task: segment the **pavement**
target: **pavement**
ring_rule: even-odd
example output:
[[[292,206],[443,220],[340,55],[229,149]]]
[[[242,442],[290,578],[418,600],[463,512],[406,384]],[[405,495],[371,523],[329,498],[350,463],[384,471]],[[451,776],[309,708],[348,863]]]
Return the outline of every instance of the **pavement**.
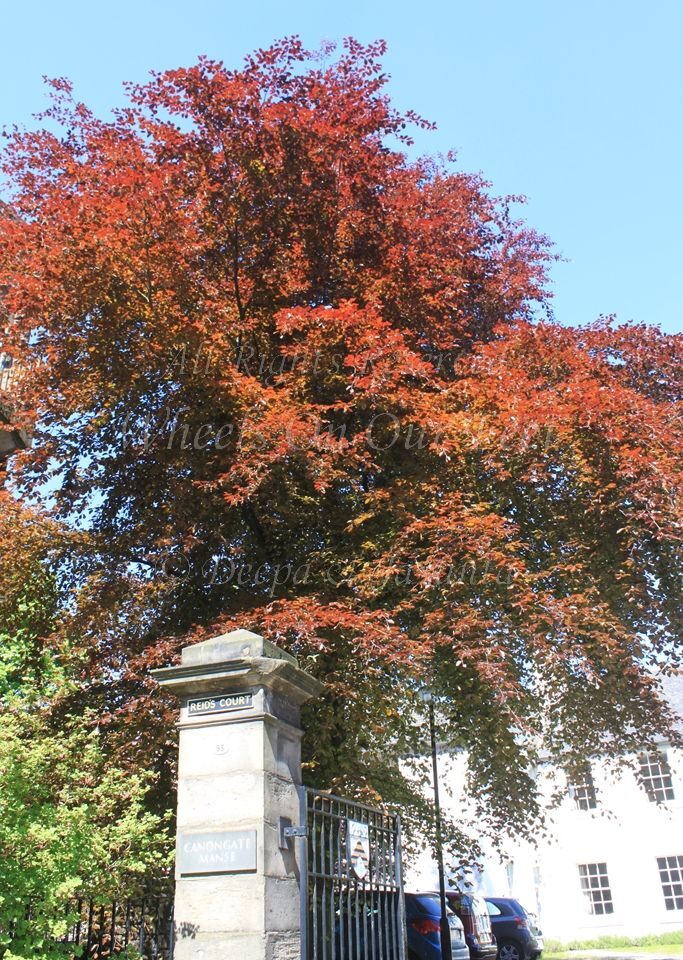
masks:
[[[667,953],[665,944],[660,951],[654,954],[648,951],[640,951],[636,948],[626,949],[597,949],[566,951],[556,956],[565,957],[569,960],[647,960],[681,960],[682,956],[680,952],[676,953]]]

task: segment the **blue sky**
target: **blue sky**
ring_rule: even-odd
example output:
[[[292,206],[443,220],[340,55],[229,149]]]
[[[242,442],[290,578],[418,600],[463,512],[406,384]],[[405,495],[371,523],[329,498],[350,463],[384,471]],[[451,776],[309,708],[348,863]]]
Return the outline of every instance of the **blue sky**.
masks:
[[[461,169],[483,172],[497,193],[523,193],[530,199],[524,214],[531,224],[550,235],[567,261],[554,267],[555,315],[565,323],[584,323],[603,313],[616,313],[620,319],[659,324],[668,331],[683,331],[680,290],[683,254],[683,128],[681,110],[683,87],[683,4],[678,0],[482,0],[405,3],[349,1],[332,6],[321,2],[239,2],[160,0],[87,0],[35,0],[24,5],[3,3],[0,43],[0,124],[31,123],[31,115],[45,106],[41,75],[70,77],[80,98],[102,113],[123,101],[122,80],[142,81],[149,70],[189,64],[202,52],[236,67],[246,53],[285,35],[299,33],[309,46],[351,35],[365,41],[384,37],[390,45],[386,61],[392,95],[399,108],[411,107],[439,125],[436,133],[419,133],[418,148],[425,154],[457,149]]]

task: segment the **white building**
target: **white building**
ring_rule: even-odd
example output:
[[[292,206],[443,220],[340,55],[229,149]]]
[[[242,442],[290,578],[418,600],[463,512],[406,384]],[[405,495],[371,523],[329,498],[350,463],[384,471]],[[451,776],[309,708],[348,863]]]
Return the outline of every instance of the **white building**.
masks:
[[[540,841],[538,848],[526,843],[506,842],[503,856],[490,850],[486,853],[483,872],[471,878],[475,891],[486,895],[513,896],[538,917],[545,936],[563,941],[591,939],[604,935],[633,935],[683,929],[683,752],[662,741],[655,752],[640,755],[636,761],[646,789],[639,785],[633,772],[607,773],[596,762],[588,767],[581,783],[567,784],[565,774],[547,767],[538,772],[540,789],[546,794],[559,785],[566,789],[566,799],[549,817],[547,840]],[[451,754],[440,757],[440,779],[444,808],[457,822],[463,809],[462,795],[456,786],[464,780],[465,756]],[[428,850],[406,874],[410,888],[437,888],[436,869]],[[683,717],[683,676],[667,683],[667,692],[677,712]]]

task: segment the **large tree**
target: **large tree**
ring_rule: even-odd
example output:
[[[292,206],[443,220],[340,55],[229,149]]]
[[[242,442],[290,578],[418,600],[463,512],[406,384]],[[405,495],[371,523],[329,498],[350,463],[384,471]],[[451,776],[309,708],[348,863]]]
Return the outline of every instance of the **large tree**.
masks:
[[[0,492],[0,956],[38,960],[71,956],[61,940],[76,921],[75,898],[82,895],[100,900],[130,895],[151,876],[163,877],[172,846],[167,822],[150,811],[152,774],[113,763],[104,736],[97,732],[97,716],[80,702],[83,691],[77,650],[69,651],[65,641],[55,647],[51,640],[74,601],[74,587],[81,554],[87,553],[87,537],[67,531]],[[62,590],[69,590],[71,604],[63,597]]]
[[[12,191],[0,223],[0,285],[9,318],[4,345],[31,366],[23,385],[24,409],[35,411],[35,443],[17,482],[34,494],[47,488],[55,515],[92,533],[94,565],[59,640],[89,659],[83,688],[116,744],[163,768],[173,755],[168,707],[149,684],[148,667],[169,661],[182,645],[222,628],[249,626],[285,645],[327,682],[327,695],[308,714],[307,771],[313,783],[396,800],[408,795],[394,757],[412,748],[417,690],[426,681],[439,693],[445,735],[469,750],[473,785],[486,816],[523,827],[534,804],[533,779],[525,772],[541,750],[567,764],[588,754],[617,755],[671,726],[654,676],[680,663],[681,340],[653,328],[602,321],[580,329],[552,322],[546,272],[553,255],[548,242],[510,214],[516,198],[496,198],[481,178],[459,172],[452,160],[408,159],[409,127],[429,125],[390,107],[380,63],[383,47],[347,41],[341,54],[311,56],[294,38],[255,54],[236,72],[207,59],[128,88],[128,104],[107,120],[96,117],[62,80],[52,82],[53,103],[39,129],[11,134],[2,164]]]

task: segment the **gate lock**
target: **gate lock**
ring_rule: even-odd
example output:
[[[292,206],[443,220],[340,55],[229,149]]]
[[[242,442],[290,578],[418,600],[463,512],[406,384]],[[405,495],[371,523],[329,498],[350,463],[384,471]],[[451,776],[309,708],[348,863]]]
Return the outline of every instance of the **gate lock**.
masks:
[[[307,826],[293,826],[291,819],[281,816],[279,822],[280,826],[280,843],[279,845],[281,849],[289,849],[291,840],[297,838],[305,838],[309,835]]]

